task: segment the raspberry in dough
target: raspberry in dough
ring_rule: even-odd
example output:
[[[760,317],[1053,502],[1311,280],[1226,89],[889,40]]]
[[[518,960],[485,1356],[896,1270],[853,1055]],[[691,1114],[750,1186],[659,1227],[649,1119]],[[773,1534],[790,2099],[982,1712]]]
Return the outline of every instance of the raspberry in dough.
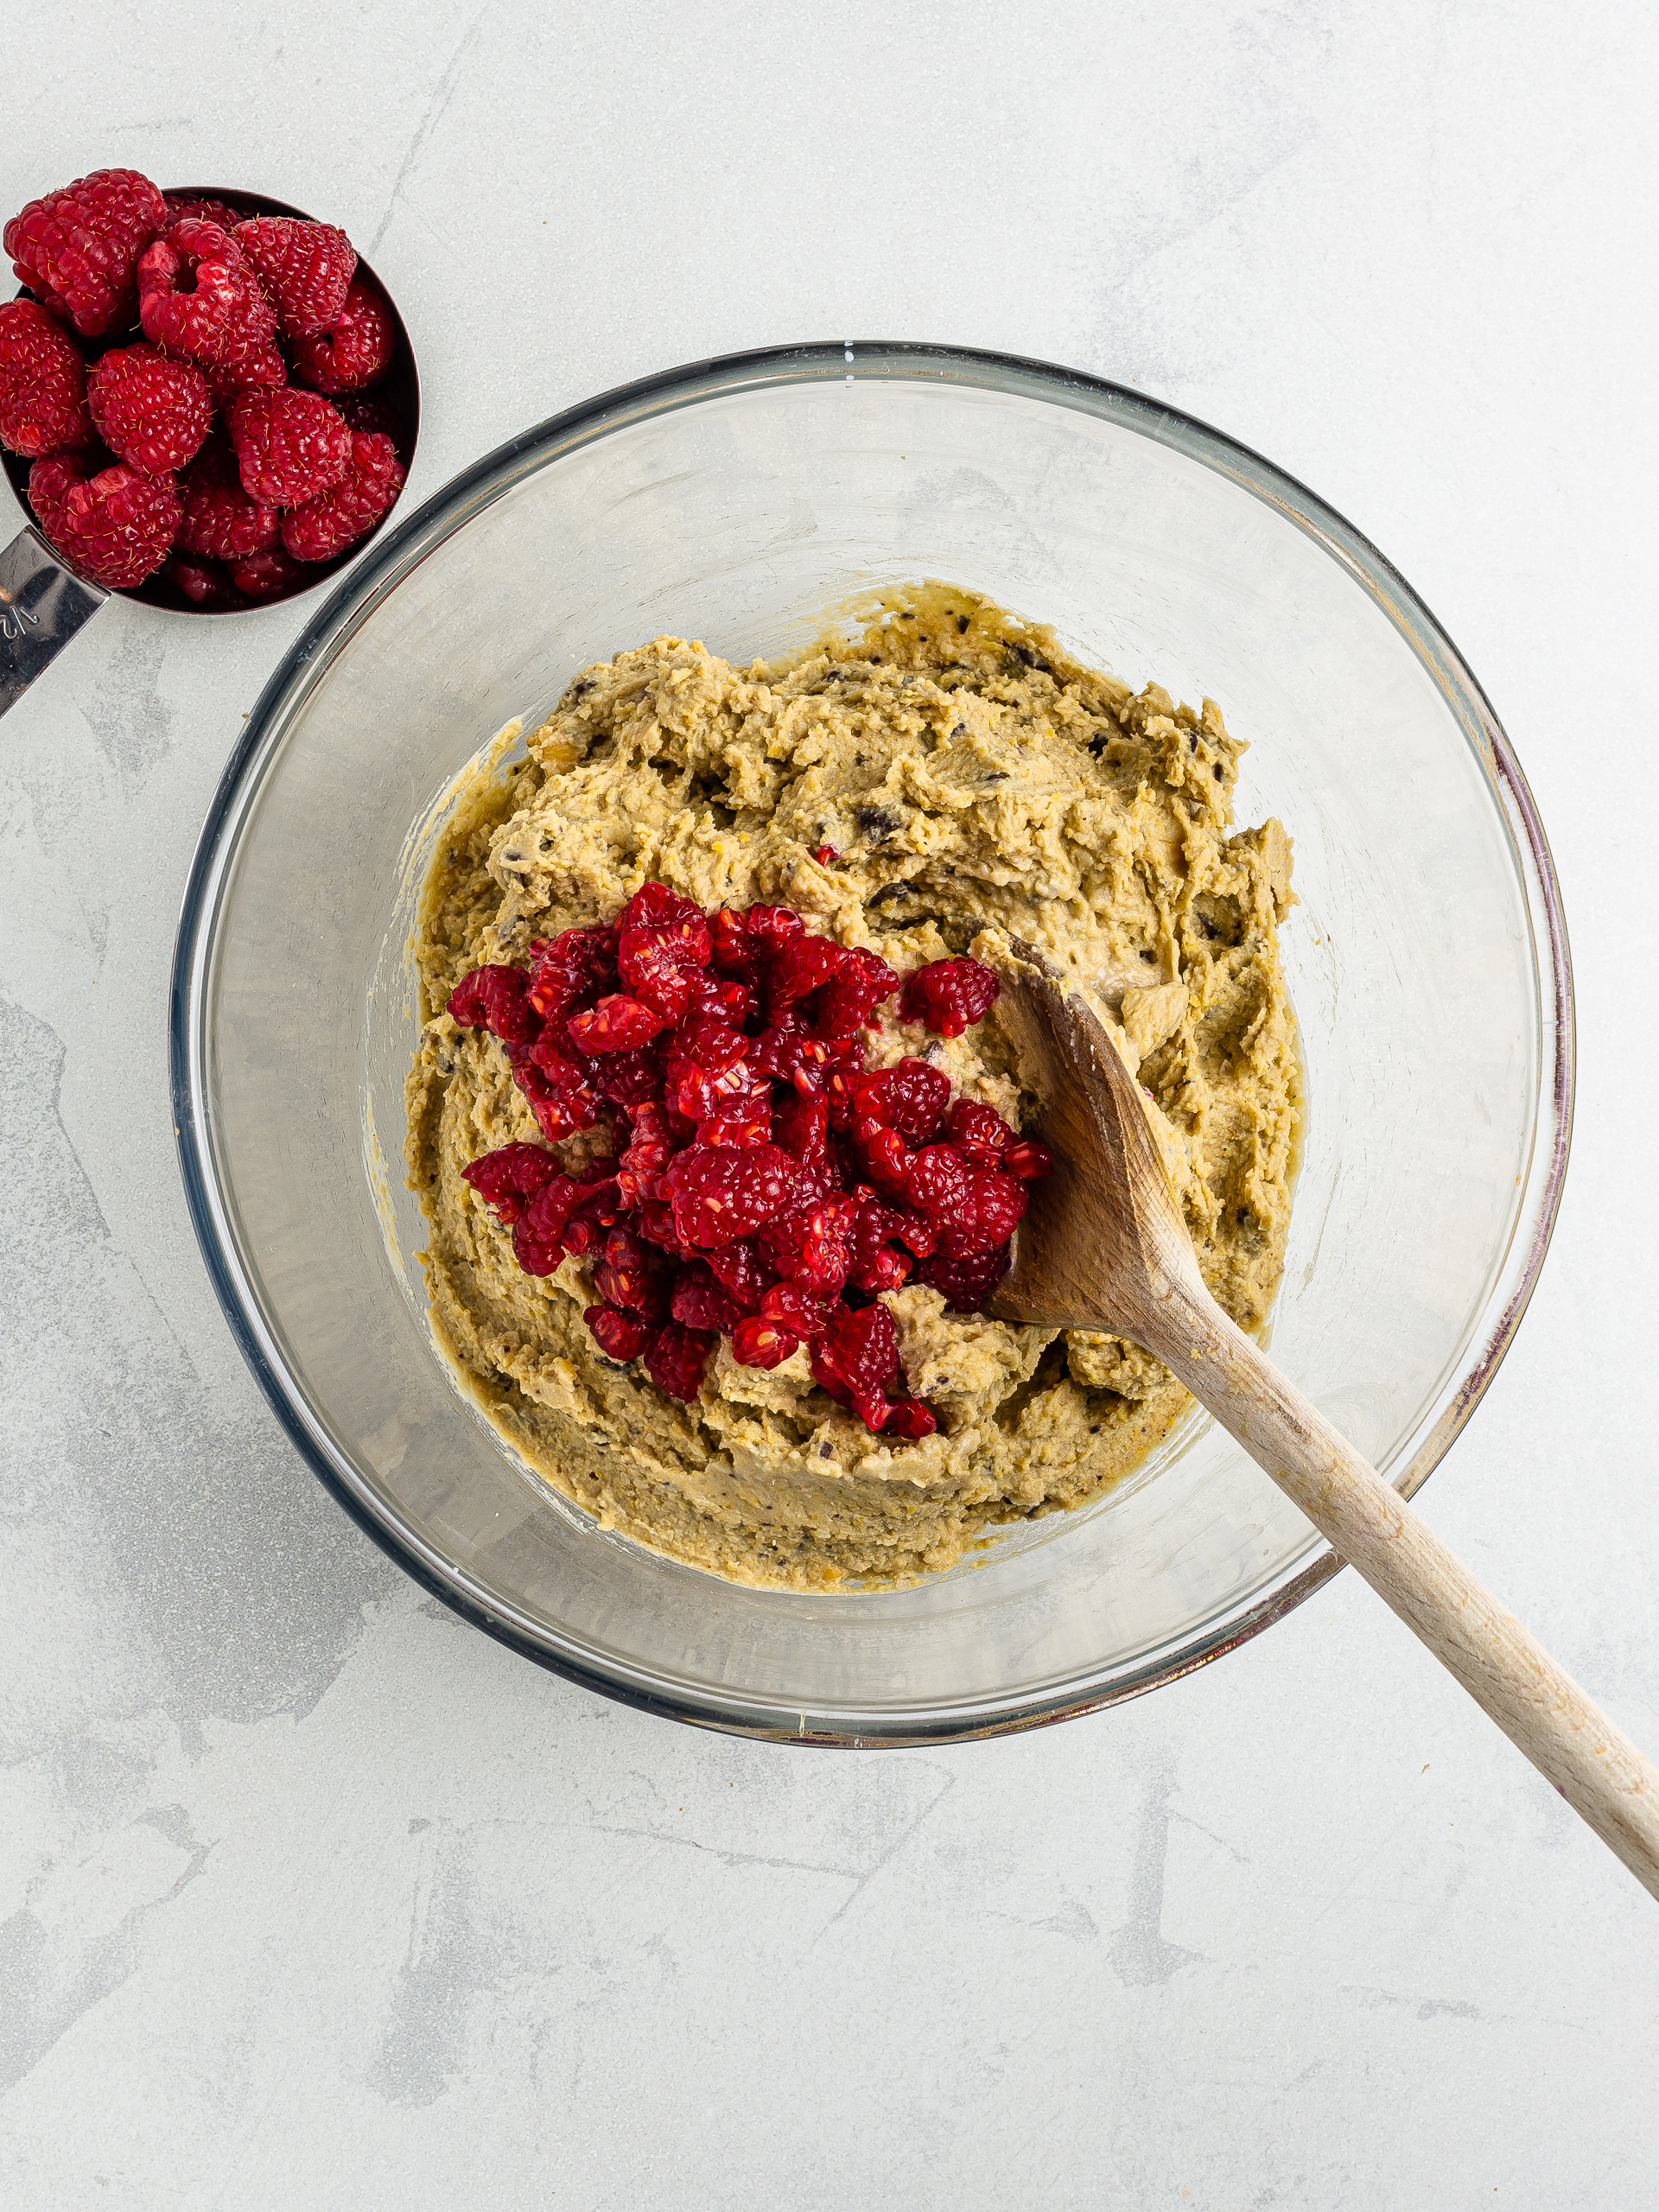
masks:
[[[239,395],[228,410],[227,425],[244,487],[251,498],[289,508],[315,499],[343,479],[353,459],[353,435],[333,408],[318,394],[289,389],[258,388]]]
[[[322,334],[293,340],[294,371],[301,381],[322,392],[334,394],[361,390],[374,382],[390,365],[394,343],[391,321],[381,300],[359,281],[351,283],[340,316]]]
[[[120,461],[88,477],[73,455],[36,461],[30,473],[29,501],[52,543],[75,567],[111,589],[133,588],[162,565],[170,551],[180,518],[180,499],[173,475],[150,476]]]
[[[178,549],[188,554],[230,561],[239,560],[266,550],[277,543],[281,517],[275,505],[251,498],[243,486],[232,449],[225,437],[213,435],[181,480],[181,519],[177,537]]]
[[[351,456],[345,475],[330,489],[283,514],[280,532],[286,550],[296,559],[310,562],[328,561],[374,528],[394,504],[406,477],[388,436],[357,435],[351,437]]]
[[[92,427],[86,403],[84,364],[78,350],[65,334],[59,322],[35,301],[16,300],[0,307],[0,444],[30,460],[90,443]]]
[[[140,321],[152,345],[207,368],[230,369],[269,352],[276,330],[276,311],[262,289],[254,269],[228,232],[215,223],[185,217],[147,247],[137,264]]]
[[[133,170],[114,168],[94,172],[28,205],[5,225],[2,240],[20,282],[84,336],[100,336],[130,322],[138,257],[169,219],[162,194],[148,178]]]
[[[92,418],[103,441],[118,457],[154,476],[178,469],[192,460],[207,435],[212,410],[207,382],[201,372],[188,363],[169,359],[143,344],[107,351],[93,365],[86,378],[86,396]]]
[[[345,315],[348,293],[358,256],[344,232],[333,226],[281,217],[257,217],[238,224],[234,235],[275,306],[282,328],[292,339],[308,338],[330,330]]]

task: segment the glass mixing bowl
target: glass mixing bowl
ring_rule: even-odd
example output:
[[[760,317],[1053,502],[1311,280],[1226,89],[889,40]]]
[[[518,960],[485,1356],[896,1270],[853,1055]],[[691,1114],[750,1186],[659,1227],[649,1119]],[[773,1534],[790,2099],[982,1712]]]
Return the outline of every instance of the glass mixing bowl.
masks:
[[[902,1592],[802,1595],[735,1588],[600,1531],[518,1464],[432,1348],[417,1260],[423,1227],[400,1173],[403,1077],[417,1033],[409,938],[424,857],[458,773],[511,716],[537,715],[582,666],[664,632],[696,637],[737,662],[803,645],[853,594],[930,576],[985,591],[1122,677],[1218,700],[1246,754],[1237,818],[1278,815],[1294,838],[1298,906],[1281,937],[1306,1059],[1308,1118],[1272,1353],[1296,1383],[1409,1495],[1446,1452],[1510,1344],[1543,1257],[1566,1164],[1573,1060],[1568,952],[1547,845],[1516,759],[1472,676],[1404,580],[1338,516],[1267,462],[1196,422],[1109,384],[1033,362],[923,346],[858,343],[748,354],[677,371],[606,396],[529,432],[461,476],[356,565],[275,674],[246,727],[210,814],[188,890],[173,979],[171,1062],[183,1172],[201,1247],[242,1351],[302,1453],[360,1523],[430,1590],[515,1649],[591,1687],[681,1719],[777,1739],[863,1745],[938,1741],[1058,1719],[1147,1690],[1228,1649],[1310,1594],[1339,1564],[1307,1522],[1217,1426],[1191,1415],[1139,1475],[1086,1510],[1014,1526],[953,1572]]]

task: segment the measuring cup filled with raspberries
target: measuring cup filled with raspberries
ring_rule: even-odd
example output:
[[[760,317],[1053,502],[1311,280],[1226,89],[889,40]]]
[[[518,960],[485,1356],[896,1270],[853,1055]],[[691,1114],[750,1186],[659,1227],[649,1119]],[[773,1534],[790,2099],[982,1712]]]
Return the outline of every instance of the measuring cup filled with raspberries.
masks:
[[[216,188],[163,191],[136,170],[105,168],[31,202],[3,225],[3,245],[23,290],[0,306],[0,449],[8,478],[35,522],[0,551],[0,714],[113,591],[168,613],[216,613],[248,610],[307,590],[351,560],[397,501],[419,430],[419,393],[412,353],[396,306],[340,229],[267,197]]]

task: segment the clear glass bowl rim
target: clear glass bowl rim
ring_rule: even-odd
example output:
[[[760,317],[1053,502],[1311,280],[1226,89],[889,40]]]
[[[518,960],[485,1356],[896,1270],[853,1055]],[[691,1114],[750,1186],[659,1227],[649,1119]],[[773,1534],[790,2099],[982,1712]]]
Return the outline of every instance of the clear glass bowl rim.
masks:
[[[256,1303],[216,1205],[207,1119],[206,1003],[219,892],[246,802],[293,707],[401,580],[445,539],[522,480],[569,450],[652,416],[758,386],[831,380],[931,378],[1046,402],[1109,418],[1228,477],[1313,538],[1363,588],[1413,647],[1460,724],[1480,732],[1516,856],[1529,919],[1545,1048],[1539,1123],[1515,1235],[1521,1255],[1504,1268],[1487,1310],[1488,1332],[1433,1428],[1395,1483],[1412,1497],[1465,1425],[1510,1346],[1535,1286],[1556,1221],[1570,1145],[1577,1062],[1572,963],[1560,890],[1547,837],[1525,776],[1489,699],[1444,629],[1395,566],[1336,510],[1265,457],[1194,416],[1105,378],[1025,357],[923,341],[842,340],[747,351],[682,365],[599,394],[528,429],[464,469],[374,545],[315,613],[267,682],[231,754],[202,830],[182,903],[169,988],[169,1067],[175,1132],[188,1207],[213,1288],[241,1354],[302,1459],[362,1529],[421,1586],[474,1626],[558,1675],[639,1710],[754,1738],[822,1746],[901,1747],[1002,1735],[1101,1710],[1174,1681],[1247,1641],[1306,1599],[1344,1564],[1326,1545],[1242,1611],[1138,1671],[1082,1695],[1020,1700],[1002,1711],[919,1716],[914,1728],[797,1729],[658,1692],[549,1648],[444,1573],[444,1563],[382,1505],[346,1482],[287,1389],[255,1319]]]

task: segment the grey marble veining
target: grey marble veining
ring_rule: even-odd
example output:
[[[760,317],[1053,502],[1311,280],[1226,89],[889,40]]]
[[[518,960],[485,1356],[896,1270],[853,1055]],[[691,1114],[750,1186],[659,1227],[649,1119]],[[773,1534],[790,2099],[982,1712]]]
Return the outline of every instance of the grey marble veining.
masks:
[[[916,1754],[811,1758],[671,1728],[563,1686],[461,1626],[386,1563],[300,1465],[239,1363],[196,1255],[174,1165],[163,1021],[173,928],[197,830],[239,724],[304,609],[194,627],[112,601],[0,728],[0,2202],[22,2212],[373,2206],[818,2207],[1593,2208],[1649,2202],[1659,2142],[1659,1920],[1644,1896],[1351,1576],[1224,1663],[1125,1709],[1027,1738]],[[394,289],[419,349],[426,406],[411,501],[527,422],[668,363],[806,335],[936,336],[1071,362],[1146,388],[1224,426],[1318,487],[1400,563],[1467,653],[1514,737],[1555,846],[1573,939],[1582,1027],[1579,1131],[1556,1245],[1516,1351],[1422,1506],[1649,1750],[1659,1745],[1659,1527],[1651,1406],[1655,1033],[1647,689],[1659,572],[1652,408],[1652,17],[1637,7],[1241,4],[549,7],[444,0],[229,16],[191,0],[118,12],[73,0],[8,52],[0,213],[95,165],[263,188],[346,224]]]

